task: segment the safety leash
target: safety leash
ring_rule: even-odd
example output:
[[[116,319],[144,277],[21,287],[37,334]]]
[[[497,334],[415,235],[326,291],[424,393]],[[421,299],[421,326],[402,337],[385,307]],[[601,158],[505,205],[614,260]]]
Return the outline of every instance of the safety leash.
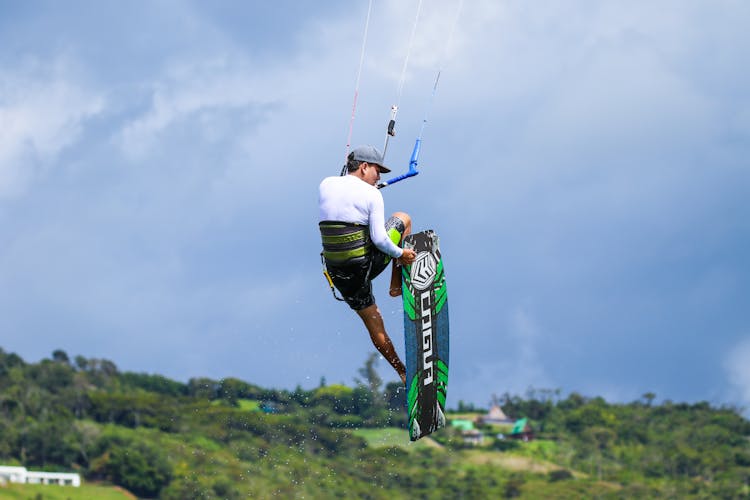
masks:
[[[321,251],[321,262],[322,266],[323,274],[327,281],[332,293],[334,298],[339,301],[344,301],[344,299],[338,296],[334,285],[331,277],[328,271],[326,266],[325,259]]]

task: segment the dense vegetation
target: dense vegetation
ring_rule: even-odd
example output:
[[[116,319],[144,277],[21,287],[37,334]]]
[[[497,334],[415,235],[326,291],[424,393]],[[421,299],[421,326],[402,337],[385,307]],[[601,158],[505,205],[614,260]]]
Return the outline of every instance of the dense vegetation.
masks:
[[[531,391],[524,398],[507,394],[498,399],[507,415],[530,418],[538,439],[527,443],[497,438],[499,428],[479,425],[486,438],[481,446],[468,445],[458,430],[449,428],[436,433],[433,446],[409,446],[403,432],[403,446],[380,446],[360,431],[367,427],[369,437],[387,428],[404,427],[403,394],[396,384],[383,385],[375,369],[376,356],[368,358],[354,387],[321,384],[314,390],[285,391],[265,389],[237,379],[212,380],[201,377],[182,383],[157,375],[120,372],[112,361],[80,357],[71,360],[65,352],[55,351],[51,358],[33,364],[0,349],[0,463],[23,465],[30,468],[80,472],[86,480],[120,485],[141,497],[170,499],[270,497],[345,498],[577,498],[586,497],[619,498],[665,497],[684,498],[740,498],[750,495],[750,423],[733,408],[715,408],[706,403],[688,404],[665,402],[655,406],[652,393],[631,404],[612,404],[573,393],[562,399],[558,391]],[[460,402],[457,411],[468,416],[483,413]]]

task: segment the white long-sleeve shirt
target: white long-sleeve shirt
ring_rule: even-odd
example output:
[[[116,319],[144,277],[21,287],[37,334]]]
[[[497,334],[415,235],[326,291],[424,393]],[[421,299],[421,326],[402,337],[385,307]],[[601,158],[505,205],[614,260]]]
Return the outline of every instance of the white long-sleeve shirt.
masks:
[[[370,238],[377,248],[386,254],[394,258],[401,257],[403,250],[391,241],[385,230],[384,203],[382,195],[377,188],[353,175],[326,177],[321,183],[319,189],[319,221],[334,221],[352,223],[369,226]]]

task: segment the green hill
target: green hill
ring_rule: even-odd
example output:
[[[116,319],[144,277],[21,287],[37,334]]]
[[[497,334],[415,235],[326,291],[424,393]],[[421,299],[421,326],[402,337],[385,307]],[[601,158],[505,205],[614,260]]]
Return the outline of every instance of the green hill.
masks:
[[[61,350],[39,363],[27,363],[17,355],[0,351],[0,464],[19,464],[31,469],[80,472],[84,479],[84,488],[7,485],[0,488],[0,498],[83,498],[85,488],[105,488],[99,484],[115,484],[140,497],[165,499],[302,497],[309,498],[628,498],[659,497],[684,498],[740,498],[750,494],[750,423],[733,408],[715,408],[706,403],[690,404],[666,402],[654,406],[652,397],[627,404],[614,404],[572,393],[563,399],[546,390],[524,399],[506,394],[501,402],[507,416],[528,418],[535,435],[529,442],[498,436],[498,427],[477,423],[473,432],[480,444],[468,444],[466,431],[448,427],[417,443],[409,443],[405,430],[403,391],[395,384],[323,385],[317,389],[288,391],[262,388],[240,380],[196,378],[183,383],[158,375],[120,372],[112,361],[76,357],[73,361]],[[476,418],[485,412],[465,407],[450,417]],[[106,489],[98,498],[118,498],[122,490]]]
[[[132,500],[137,497],[119,487],[85,484],[78,488],[69,487],[34,485],[8,484],[4,486],[0,486],[0,499],[5,500],[25,500],[29,499],[50,500]]]

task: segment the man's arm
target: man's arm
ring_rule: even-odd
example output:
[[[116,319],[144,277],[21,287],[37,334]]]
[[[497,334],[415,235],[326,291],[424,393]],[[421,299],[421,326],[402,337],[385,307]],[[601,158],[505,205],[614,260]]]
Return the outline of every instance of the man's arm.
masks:
[[[379,191],[375,190],[370,206],[369,220],[370,236],[372,241],[378,249],[385,253],[393,258],[398,258],[402,256],[403,250],[391,241],[385,230],[384,205],[382,195]]]

